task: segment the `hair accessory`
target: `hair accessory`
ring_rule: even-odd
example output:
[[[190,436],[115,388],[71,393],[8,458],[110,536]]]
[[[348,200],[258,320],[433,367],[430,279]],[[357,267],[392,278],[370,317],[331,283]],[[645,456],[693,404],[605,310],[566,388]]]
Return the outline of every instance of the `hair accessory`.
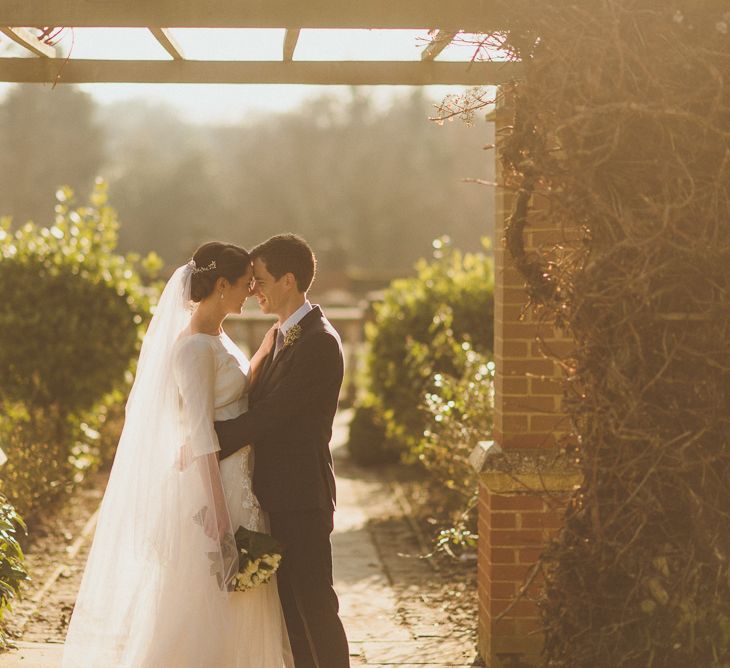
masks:
[[[212,270],[216,268],[216,261],[212,260],[206,267],[197,267],[194,260],[190,260],[193,264],[193,273],[195,274],[204,272]]]

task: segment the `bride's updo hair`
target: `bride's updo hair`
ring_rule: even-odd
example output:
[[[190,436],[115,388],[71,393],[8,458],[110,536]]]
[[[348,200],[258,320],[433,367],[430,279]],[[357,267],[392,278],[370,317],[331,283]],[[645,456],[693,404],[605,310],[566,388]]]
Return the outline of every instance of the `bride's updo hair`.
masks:
[[[248,271],[251,265],[251,258],[248,252],[243,248],[233,244],[217,242],[209,242],[199,247],[195,252],[192,259],[195,265],[191,281],[191,298],[193,302],[199,302],[205,299],[213,293],[217,279],[223,277],[233,284]]]

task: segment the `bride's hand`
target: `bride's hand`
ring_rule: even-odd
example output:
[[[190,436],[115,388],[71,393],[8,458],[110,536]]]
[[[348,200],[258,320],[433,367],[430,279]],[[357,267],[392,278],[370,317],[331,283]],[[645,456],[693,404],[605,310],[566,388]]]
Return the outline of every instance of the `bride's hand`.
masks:
[[[203,523],[203,528],[206,536],[215,541],[221,541],[229,529],[227,514],[228,513],[214,506],[213,511],[206,513]]]
[[[263,340],[256,354],[258,355],[260,353],[262,357],[267,355],[273,350],[275,346],[275,342],[277,327],[276,323],[269,329],[265,335]]]
[[[177,457],[176,464],[179,472],[183,472],[191,465],[194,459],[191,444],[187,442],[180,447]]]
[[[274,349],[276,336],[277,326],[273,325],[267,332],[259,348],[251,359],[251,377],[250,388],[253,388],[259,377],[264,361],[269,353]]]

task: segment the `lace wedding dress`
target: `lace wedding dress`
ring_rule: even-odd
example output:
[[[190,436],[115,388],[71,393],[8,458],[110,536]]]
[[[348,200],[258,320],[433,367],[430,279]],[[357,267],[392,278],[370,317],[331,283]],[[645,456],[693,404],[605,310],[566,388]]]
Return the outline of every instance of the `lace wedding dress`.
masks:
[[[206,531],[199,521],[203,509],[225,532],[234,533],[238,526],[265,531],[267,521],[252,492],[253,454],[249,446],[218,464],[218,443],[212,421],[235,417],[246,410],[245,391],[249,382],[249,362],[225,334],[217,337],[191,333],[190,285],[193,267],[190,262],[176,270],[163,291],[143,341],[133,386],[126,404],[125,422],[97,520],[97,526],[66,638],[61,668],[288,668],[293,664],[275,580],[246,592],[229,592],[218,584],[237,570],[237,558],[222,546],[214,531]],[[181,444],[188,442],[193,450],[192,463],[182,471],[180,465]],[[227,503],[220,503],[221,491]]]
[[[250,363],[233,341],[224,333],[218,336],[186,333],[178,343],[176,357],[176,377],[189,407],[201,406],[203,413],[193,414],[188,410],[182,413],[190,422],[187,426],[189,433],[196,434],[196,420],[201,420],[203,430],[215,420],[233,419],[247,410],[247,395],[250,373]],[[221,665],[227,668],[277,668],[293,665],[274,576],[270,582],[248,591],[231,593],[231,613],[234,617],[234,626],[238,632],[230,650],[232,656]],[[220,462],[220,473],[233,531],[240,526],[257,531],[268,531],[267,519],[253,492],[252,481],[254,453],[252,447],[247,446]],[[205,443],[209,438],[203,435],[199,441]]]

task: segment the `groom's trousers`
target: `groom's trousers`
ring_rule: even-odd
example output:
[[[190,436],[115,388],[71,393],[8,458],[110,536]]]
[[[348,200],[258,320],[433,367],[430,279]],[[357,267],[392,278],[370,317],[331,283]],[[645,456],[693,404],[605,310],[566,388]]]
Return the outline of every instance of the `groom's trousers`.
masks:
[[[333,527],[333,515],[331,511],[313,510],[311,511],[270,513],[271,534],[284,544],[284,556],[277,574],[278,589],[294,658],[296,668],[349,668],[349,651],[345,632],[338,614],[339,603],[333,587],[332,560],[330,537]]]

